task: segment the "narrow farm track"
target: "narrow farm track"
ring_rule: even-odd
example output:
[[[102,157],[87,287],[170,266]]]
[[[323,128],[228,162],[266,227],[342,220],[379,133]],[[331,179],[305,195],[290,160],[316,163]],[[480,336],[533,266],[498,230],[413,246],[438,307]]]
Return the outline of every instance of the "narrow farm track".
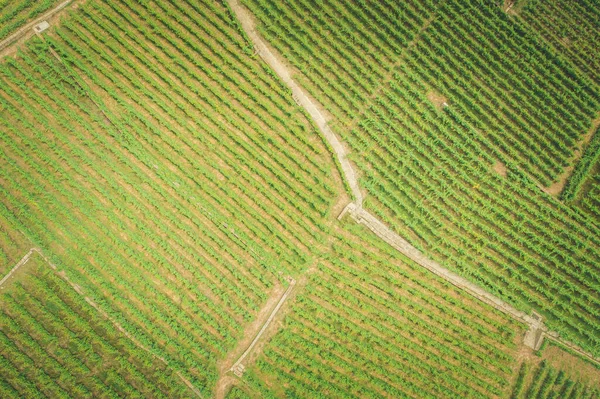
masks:
[[[256,30],[256,26],[252,14],[236,0],[228,0],[227,3],[238,20],[242,28],[251,41],[257,53],[292,91],[295,101],[307,111],[333,150],[339,162],[344,176],[356,201],[349,204],[340,215],[339,220],[346,212],[358,223],[364,225],[381,239],[418,264],[481,301],[527,325],[529,329],[524,338],[524,345],[538,350],[545,335],[550,339],[560,343],[596,364],[600,364],[600,360],[572,343],[562,339],[555,331],[549,331],[542,321],[515,308],[477,285],[450,271],[438,263],[428,258],[420,251],[388,227],[374,216],[362,208],[363,198],[354,169],[347,158],[347,154],[342,144],[328,126],[322,111],[323,107],[314,100],[310,99],[292,77],[287,67],[261,37]]]
[[[3,286],[8,279],[23,266],[27,263],[34,252],[34,251],[39,253],[39,250],[36,248],[32,248],[28,253],[24,255],[22,259],[9,271],[9,273],[0,280],[0,288],[3,288]]]
[[[216,385],[215,397],[218,399],[224,399],[227,389],[235,379],[229,372],[233,372],[236,376],[241,377],[245,369],[244,361],[253,350],[258,343],[265,332],[291,293],[296,284],[296,280],[288,276],[289,285],[280,298],[275,306],[256,334],[251,342],[237,359],[233,365],[227,369],[222,371],[219,379]]]
[[[240,5],[239,1],[227,1],[230,7],[240,22],[244,31],[250,38],[258,55],[272,68],[277,75],[291,90],[296,103],[305,109],[321,131],[332,148],[339,162],[344,175],[350,187],[351,191],[356,203],[361,207],[363,198],[359,187],[355,172],[347,157],[345,148],[329,127],[324,116],[316,102],[310,99],[302,89],[292,78],[288,69],[273,53],[255,30],[255,24],[249,12]]]
[[[34,26],[42,21],[47,19],[53,16],[75,1],[76,0],[66,0],[51,10],[45,13],[39,17],[22,27],[2,41],[0,41],[0,51],[2,51],[13,43],[21,38],[31,31]]]
[[[157,355],[139,341],[131,334],[122,327],[118,322],[102,309],[90,298],[86,296],[80,286],[71,281],[66,274],[62,271],[59,272],[57,266],[52,263],[42,252],[39,248],[33,247],[30,250],[0,282],[0,288],[8,279],[9,277],[21,267],[26,264],[33,254],[36,253],[40,255],[46,264],[52,268],[60,278],[70,285],[78,294],[82,296],[85,301],[97,311],[106,319],[112,323],[116,329],[129,339],[132,343],[149,354],[156,359],[168,366],[168,362],[164,358]],[[193,384],[178,371],[175,372],[181,380],[196,396],[201,397],[202,396],[198,389],[193,386]]]
[[[251,353],[253,349],[276,315],[296,284],[296,281],[290,277],[290,284],[271,313],[269,317],[264,324],[254,339],[248,347],[231,368],[230,370],[235,372],[242,363],[247,356]]]

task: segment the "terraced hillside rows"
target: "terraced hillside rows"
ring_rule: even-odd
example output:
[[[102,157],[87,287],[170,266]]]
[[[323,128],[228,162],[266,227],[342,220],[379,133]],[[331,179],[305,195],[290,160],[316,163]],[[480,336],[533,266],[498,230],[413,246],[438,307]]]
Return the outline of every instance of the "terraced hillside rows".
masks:
[[[302,290],[297,295],[280,331],[269,343],[249,376],[248,387],[240,386],[255,397],[341,398],[345,397],[436,398],[505,397],[508,383],[513,371],[516,349],[523,333],[522,326],[467,294],[463,293],[404,258],[365,229],[348,221],[344,229],[335,229],[331,252],[321,259]]]
[[[261,33],[301,72],[298,79],[330,112],[334,129],[350,147],[350,153],[362,174],[361,184],[368,192],[364,205],[428,255],[526,311],[535,308],[547,318],[549,327],[598,355],[600,348],[600,297],[600,233],[597,222],[544,193],[539,184],[548,185],[563,168],[580,136],[586,133],[599,107],[598,86],[578,71],[575,65],[554,52],[543,38],[512,19],[492,3],[447,1],[441,2],[344,2],[324,1],[317,4],[301,1],[284,3],[265,0],[243,1],[262,23]]]
[[[31,40],[17,59],[5,59],[0,67],[0,216],[13,226],[2,233],[14,237],[20,230],[116,321],[193,383],[207,397],[217,378],[216,361],[232,348],[269,293],[280,272],[298,272],[318,251],[326,232],[325,218],[339,189],[334,184],[335,167],[321,139],[281,85],[252,55],[226,9],[213,1],[186,6],[178,2],[141,3],[130,1],[89,2],[72,12],[52,34]]]
[[[27,272],[16,281],[4,286],[0,298],[2,305],[0,316],[0,396],[4,398],[19,397],[26,398],[47,397],[153,397],[174,398],[194,395],[175,373],[158,360],[153,358],[121,334],[50,268],[40,255],[34,255],[27,264]]]

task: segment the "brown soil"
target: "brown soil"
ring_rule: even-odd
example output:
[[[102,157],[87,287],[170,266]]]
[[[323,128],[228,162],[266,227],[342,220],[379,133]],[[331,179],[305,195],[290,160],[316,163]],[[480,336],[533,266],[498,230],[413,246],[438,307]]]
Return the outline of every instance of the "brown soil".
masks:
[[[571,39],[568,37],[566,36],[558,40],[566,47],[570,47],[572,43]]]
[[[505,0],[502,7],[503,11],[510,15],[518,15],[521,10],[522,9],[525,2],[526,1],[520,0]]]
[[[427,97],[433,104],[437,109],[442,109],[449,104],[447,102],[448,100],[446,97],[442,95],[438,92],[434,90],[430,90],[427,94]]]
[[[563,173],[559,176],[558,180],[551,185],[547,187],[542,187],[542,191],[546,193],[551,195],[556,196],[560,194],[564,188],[569,177],[574,170],[574,166],[570,165],[564,169]],[[576,151],[576,153],[578,152],[580,151]]]
[[[505,164],[500,161],[498,161],[494,164],[493,169],[494,171],[500,175],[500,176],[505,177],[507,176],[507,169],[505,165]]]

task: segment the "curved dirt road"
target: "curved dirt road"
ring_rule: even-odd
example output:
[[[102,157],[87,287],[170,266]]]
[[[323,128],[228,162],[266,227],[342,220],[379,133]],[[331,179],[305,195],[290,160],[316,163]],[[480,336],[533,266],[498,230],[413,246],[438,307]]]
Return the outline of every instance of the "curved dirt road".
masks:
[[[535,350],[540,348],[544,335],[559,342],[596,363],[600,365],[600,360],[572,343],[563,339],[555,332],[549,331],[540,318],[536,318],[521,311],[475,284],[447,269],[438,263],[428,258],[420,251],[385,225],[384,223],[362,208],[363,198],[356,176],[355,172],[347,158],[346,152],[342,144],[328,126],[325,119],[320,111],[323,107],[308,97],[301,88],[292,78],[289,70],[278,58],[256,31],[254,20],[249,11],[240,4],[238,0],[226,0],[229,6],[239,21],[242,28],[252,42],[257,52],[260,56],[292,91],[295,101],[307,111],[334,151],[341,165],[343,176],[350,186],[355,201],[347,206],[340,217],[347,212],[357,222],[364,225],[379,237],[400,252],[421,266],[483,302],[527,325],[529,329],[523,340],[523,344]]]
[[[239,20],[244,31],[248,35],[252,42],[258,55],[272,68],[277,75],[292,91],[294,99],[297,103],[307,111],[331,146],[340,164],[344,175],[350,187],[351,191],[356,203],[360,206],[362,206],[363,197],[359,187],[355,172],[347,158],[346,152],[342,144],[328,126],[325,118],[320,111],[321,105],[317,106],[304,92],[296,82],[292,78],[287,68],[273,53],[255,30],[255,24],[250,13],[236,0],[228,0],[228,3],[234,14]]]

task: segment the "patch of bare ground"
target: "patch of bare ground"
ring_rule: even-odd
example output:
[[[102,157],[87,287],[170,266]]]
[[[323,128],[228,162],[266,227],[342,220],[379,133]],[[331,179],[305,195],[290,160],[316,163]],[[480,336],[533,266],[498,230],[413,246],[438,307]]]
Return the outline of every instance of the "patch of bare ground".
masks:
[[[568,162],[568,166],[563,169],[563,171],[556,181],[551,185],[547,187],[542,187],[542,191],[548,194],[555,196],[559,195],[564,188],[575,167],[576,164],[584,152],[585,147],[589,143],[597,129],[600,127],[600,112],[592,122],[590,128],[587,132],[576,145],[572,155]]]
[[[427,92],[427,97],[429,101],[431,101],[434,106],[439,110],[443,109],[444,107],[448,106],[448,102],[447,104],[448,99],[435,90],[431,90]]]
[[[503,177],[506,177],[507,175],[507,169],[504,163],[500,161],[497,161],[494,165],[492,169],[498,174]]]
[[[559,39],[559,40],[562,45],[568,48],[571,47],[572,42],[570,38],[566,36],[563,37]]]
[[[554,345],[549,345],[542,353],[541,358],[547,361],[552,366],[567,373],[571,379],[593,386],[600,389],[600,369],[580,358],[569,353]]]

